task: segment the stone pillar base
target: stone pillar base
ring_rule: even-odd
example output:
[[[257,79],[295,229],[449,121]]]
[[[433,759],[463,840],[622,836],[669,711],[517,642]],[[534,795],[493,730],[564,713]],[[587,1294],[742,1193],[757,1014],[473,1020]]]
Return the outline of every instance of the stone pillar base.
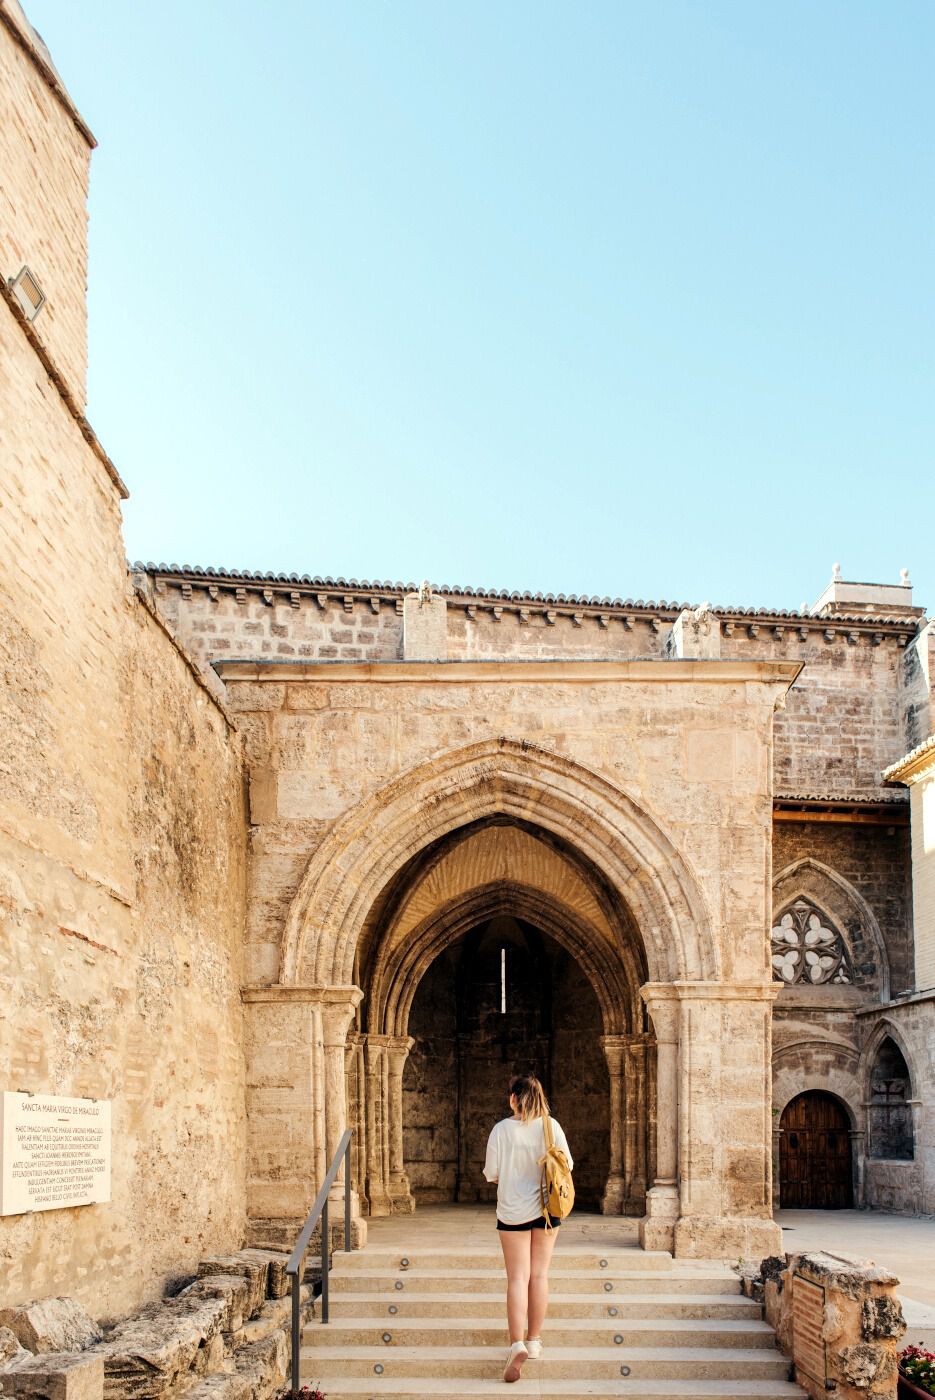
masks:
[[[362,1249],[366,1246],[368,1230],[367,1222],[359,1216],[352,1215],[351,1222],[351,1243],[353,1249]],[[329,1229],[331,1236],[331,1250],[344,1250],[344,1219],[342,1214],[339,1219],[333,1222],[329,1220]]]
[[[783,1251],[781,1228],[774,1221],[762,1218],[691,1215],[680,1217],[675,1224],[674,1239],[674,1252],[677,1257],[688,1257],[736,1260],[740,1258],[757,1261],[770,1255],[780,1255]]]
[[[601,1213],[605,1215],[620,1215],[624,1213],[624,1204],[626,1192],[626,1184],[621,1176],[612,1176],[607,1181],[601,1204]]]
[[[646,1213],[640,1222],[640,1242],[643,1250],[675,1252],[675,1230],[679,1209],[678,1188],[674,1185],[656,1185],[648,1191],[646,1197]]]
[[[389,1196],[371,1187],[369,1191],[369,1213],[371,1217],[381,1217],[391,1215],[393,1208],[392,1201]]]
[[[391,1175],[388,1191],[391,1214],[412,1214],[415,1210],[415,1200],[412,1194],[408,1176],[404,1171]]]

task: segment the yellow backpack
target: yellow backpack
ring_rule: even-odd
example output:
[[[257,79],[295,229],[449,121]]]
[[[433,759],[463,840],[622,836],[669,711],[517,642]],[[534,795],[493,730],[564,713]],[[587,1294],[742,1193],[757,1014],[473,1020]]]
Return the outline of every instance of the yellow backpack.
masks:
[[[543,1115],[543,1126],[546,1150],[538,1162],[542,1169],[541,1187],[542,1213],[546,1222],[546,1228],[552,1228],[552,1218],[563,1220],[568,1216],[574,1205],[575,1193],[571,1170],[564,1151],[555,1145],[549,1115]]]

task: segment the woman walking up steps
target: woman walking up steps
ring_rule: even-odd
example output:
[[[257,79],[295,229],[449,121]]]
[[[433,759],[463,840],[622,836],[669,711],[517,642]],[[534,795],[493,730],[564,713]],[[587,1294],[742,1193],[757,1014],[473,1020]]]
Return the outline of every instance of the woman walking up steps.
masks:
[[[503,1377],[506,1382],[519,1381],[525,1360],[540,1358],[542,1345],[540,1335],[548,1304],[548,1273],[560,1219],[543,1215],[541,1160],[546,1150],[544,1122],[550,1111],[540,1081],[533,1075],[521,1075],[511,1082],[509,1104],[513,1115],[498,1122],[489,1136],[484,1171],[485,1179],[497,1185],[497,1225],[507,1276],[507,1315],[511,1342]],[[570,1168],[574,1166],[563,1130],[554,1118],[549,1118],[555,1145],[565,1153]]]

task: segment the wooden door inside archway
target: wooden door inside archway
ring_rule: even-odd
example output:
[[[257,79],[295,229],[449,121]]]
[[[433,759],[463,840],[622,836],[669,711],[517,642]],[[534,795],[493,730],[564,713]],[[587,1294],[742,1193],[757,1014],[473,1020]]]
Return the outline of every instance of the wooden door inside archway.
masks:
[[[784,1208],[815,1209],[839,1209],[853,1207],[853,1197],[850,1127],[846,1110],[833,1095],[819,1091],[801,1093],[789,1102],[781,1116],[780,1159],[780,1205]]]

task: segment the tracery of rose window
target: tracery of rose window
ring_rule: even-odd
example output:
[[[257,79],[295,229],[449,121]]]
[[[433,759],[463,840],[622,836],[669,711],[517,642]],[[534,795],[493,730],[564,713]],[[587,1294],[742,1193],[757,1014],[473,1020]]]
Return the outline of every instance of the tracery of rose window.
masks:
[[[771,959],[774,979],[788,984],[802,983],[817,984],[850,984],[852,977],[844,942],[840,934],[825,923],[820,912],[806,900],[798,900],[782,916],[771,932]]]

